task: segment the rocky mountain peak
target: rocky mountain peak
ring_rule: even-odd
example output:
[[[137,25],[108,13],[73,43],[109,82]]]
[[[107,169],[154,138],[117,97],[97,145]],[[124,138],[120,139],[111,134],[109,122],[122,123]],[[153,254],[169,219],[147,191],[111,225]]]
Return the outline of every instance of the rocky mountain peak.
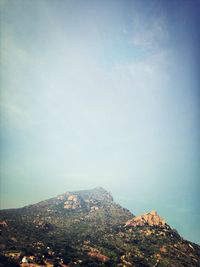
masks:
[[[71,191],[65,192],[64,194],[57,196],[57,199],[60,200],[67,200],[72,201],[76,199],[81,198],[85,200],[90,199],[95,199],[100,201],[102,200],[113,201],[113,198],[110,192],[101,187],[96,187],[96,188],[89,190]]]
[[[74,211],[89,210],[93,210],[97,209],[96,206],[101,206],[106,203],[110,203],[113,202],[113,198],[110,192],[101,187],[96,187],[96,188],[88,190],[72,191],[68,191],[51,199],[45,200],[35,204],[27,206],[29,208],[34,208],[45,209],[49,211],[62,210],[68,211],[69,210]]]
[[[142,226],[146,225],[153,226],[157,226],[164,227],[166,224],[165,220],[159,216],[155,210],[150,211],[152,212],[146,213],[145,213],[142,215],[137,216],[132,219],[127,221],[125,225],[126,226],[134,226],[132,227],[138,226]]]
[[[111,194],[103,188],[101,187],[96,187],[96,188],[89,190],[84,190],[72,192],[67,192],[57,197],[57,200],[64,203],[63,204],[64,209],[71,210],[79,210],[84,207],[87,207],[88,210],[93,209],[97,206],[102,204],[104,202],[112,202],[113,198]]]
[[[198,245],[185,240],[160,217],[155,210],[135,217],[131,212],[114,202],[111,194],[102,187],[97,187],[91,190],[69,191],[60,195],[23,208],[0,211],[0,266],[67,266],[72,267],[77,266],[139,266],[188,266],[195,267],[200,266],[200,248]]]

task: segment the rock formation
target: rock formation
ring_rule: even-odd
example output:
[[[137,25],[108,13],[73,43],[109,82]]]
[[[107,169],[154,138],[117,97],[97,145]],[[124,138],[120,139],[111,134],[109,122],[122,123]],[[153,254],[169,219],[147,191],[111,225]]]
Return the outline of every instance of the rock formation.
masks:
[[[125,225],[126,226],[142,226],[146,225],[153,226],[160,226],[162,227],[166,225],[166,224],[165,220],[160,217],[157,213],[156,211],[151,211],[150,213],[146,213],[142,215],[135,217],[132,219],[127,221]]]
[[[76,210],[81,208],[81,204],[79,199],[78,196],[74,195],[69,195],[67,199],[68,200],[64,202],[64,209],[75,210]]]

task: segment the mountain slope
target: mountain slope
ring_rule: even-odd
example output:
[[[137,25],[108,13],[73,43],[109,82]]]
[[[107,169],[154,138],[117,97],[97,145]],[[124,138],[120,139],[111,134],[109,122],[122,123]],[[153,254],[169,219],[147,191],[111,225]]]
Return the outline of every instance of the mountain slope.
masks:
[[[67,192],[54,198],[18,209],[4,210],[0,211],[0,247],[1,253],[0,262],[0,266],[37,266],[39,263],[47,266],[200,266],[200,247],[190,242],[183,240],[175,230],[171,229],[169,225],[154,211],[136,217],[130,212],[114,202],[111,194],[101,187],[91,190],[87,190],[72,192]]]

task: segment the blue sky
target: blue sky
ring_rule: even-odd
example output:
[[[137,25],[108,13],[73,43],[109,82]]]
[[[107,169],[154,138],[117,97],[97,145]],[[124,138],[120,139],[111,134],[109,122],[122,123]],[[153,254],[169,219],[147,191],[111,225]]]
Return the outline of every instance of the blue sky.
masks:
[[[199,48],[200,38],[199,29],[200,23],[199,18],[200,2],[196,0],[190,1],[73,1],[13,1],[0,2],[1,16],[1,139],[1,208],[19,207],[71,190],[86,189],[101,185],[113,193],[115,200],[136,214],[155,209],[175,228],[187,239],[200,242],[199,223],[199,179],[200,175],[199,164],[200,159],[199,138]]]

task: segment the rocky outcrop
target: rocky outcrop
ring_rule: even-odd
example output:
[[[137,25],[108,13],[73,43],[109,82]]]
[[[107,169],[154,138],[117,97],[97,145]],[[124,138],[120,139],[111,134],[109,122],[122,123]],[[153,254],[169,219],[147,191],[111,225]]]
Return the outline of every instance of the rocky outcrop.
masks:
[[[8,225],[6,221],[0,221],[0,227],[8,227]]]
[[[153,226],[160,226],[162,227],[166,225],[166,224],[165,220],[160,217],[157,213],[156,211],[151,211],[150,213],[146,213],[142,215],[135,217],[132,219],[126,222],[125,226],[134,226],[132,227],[138,226],[142,226],[146,225]]]
[[[81,203],[78,197],[79,196],[73,195],[69,195],[67,199],[68,200],[64,202],[64,209],[72,210],[76,210],[81,208]]]
[[[97,206],[92,206],[90,210],[91,212],[99,210],[99,207]]]
[[[98,251],[96,250],[97,251],[89,252],[88,253],[89,256],[97,259],[101,262],[105,262],[109,260],[110,259],[106,256],[102,254]]]

